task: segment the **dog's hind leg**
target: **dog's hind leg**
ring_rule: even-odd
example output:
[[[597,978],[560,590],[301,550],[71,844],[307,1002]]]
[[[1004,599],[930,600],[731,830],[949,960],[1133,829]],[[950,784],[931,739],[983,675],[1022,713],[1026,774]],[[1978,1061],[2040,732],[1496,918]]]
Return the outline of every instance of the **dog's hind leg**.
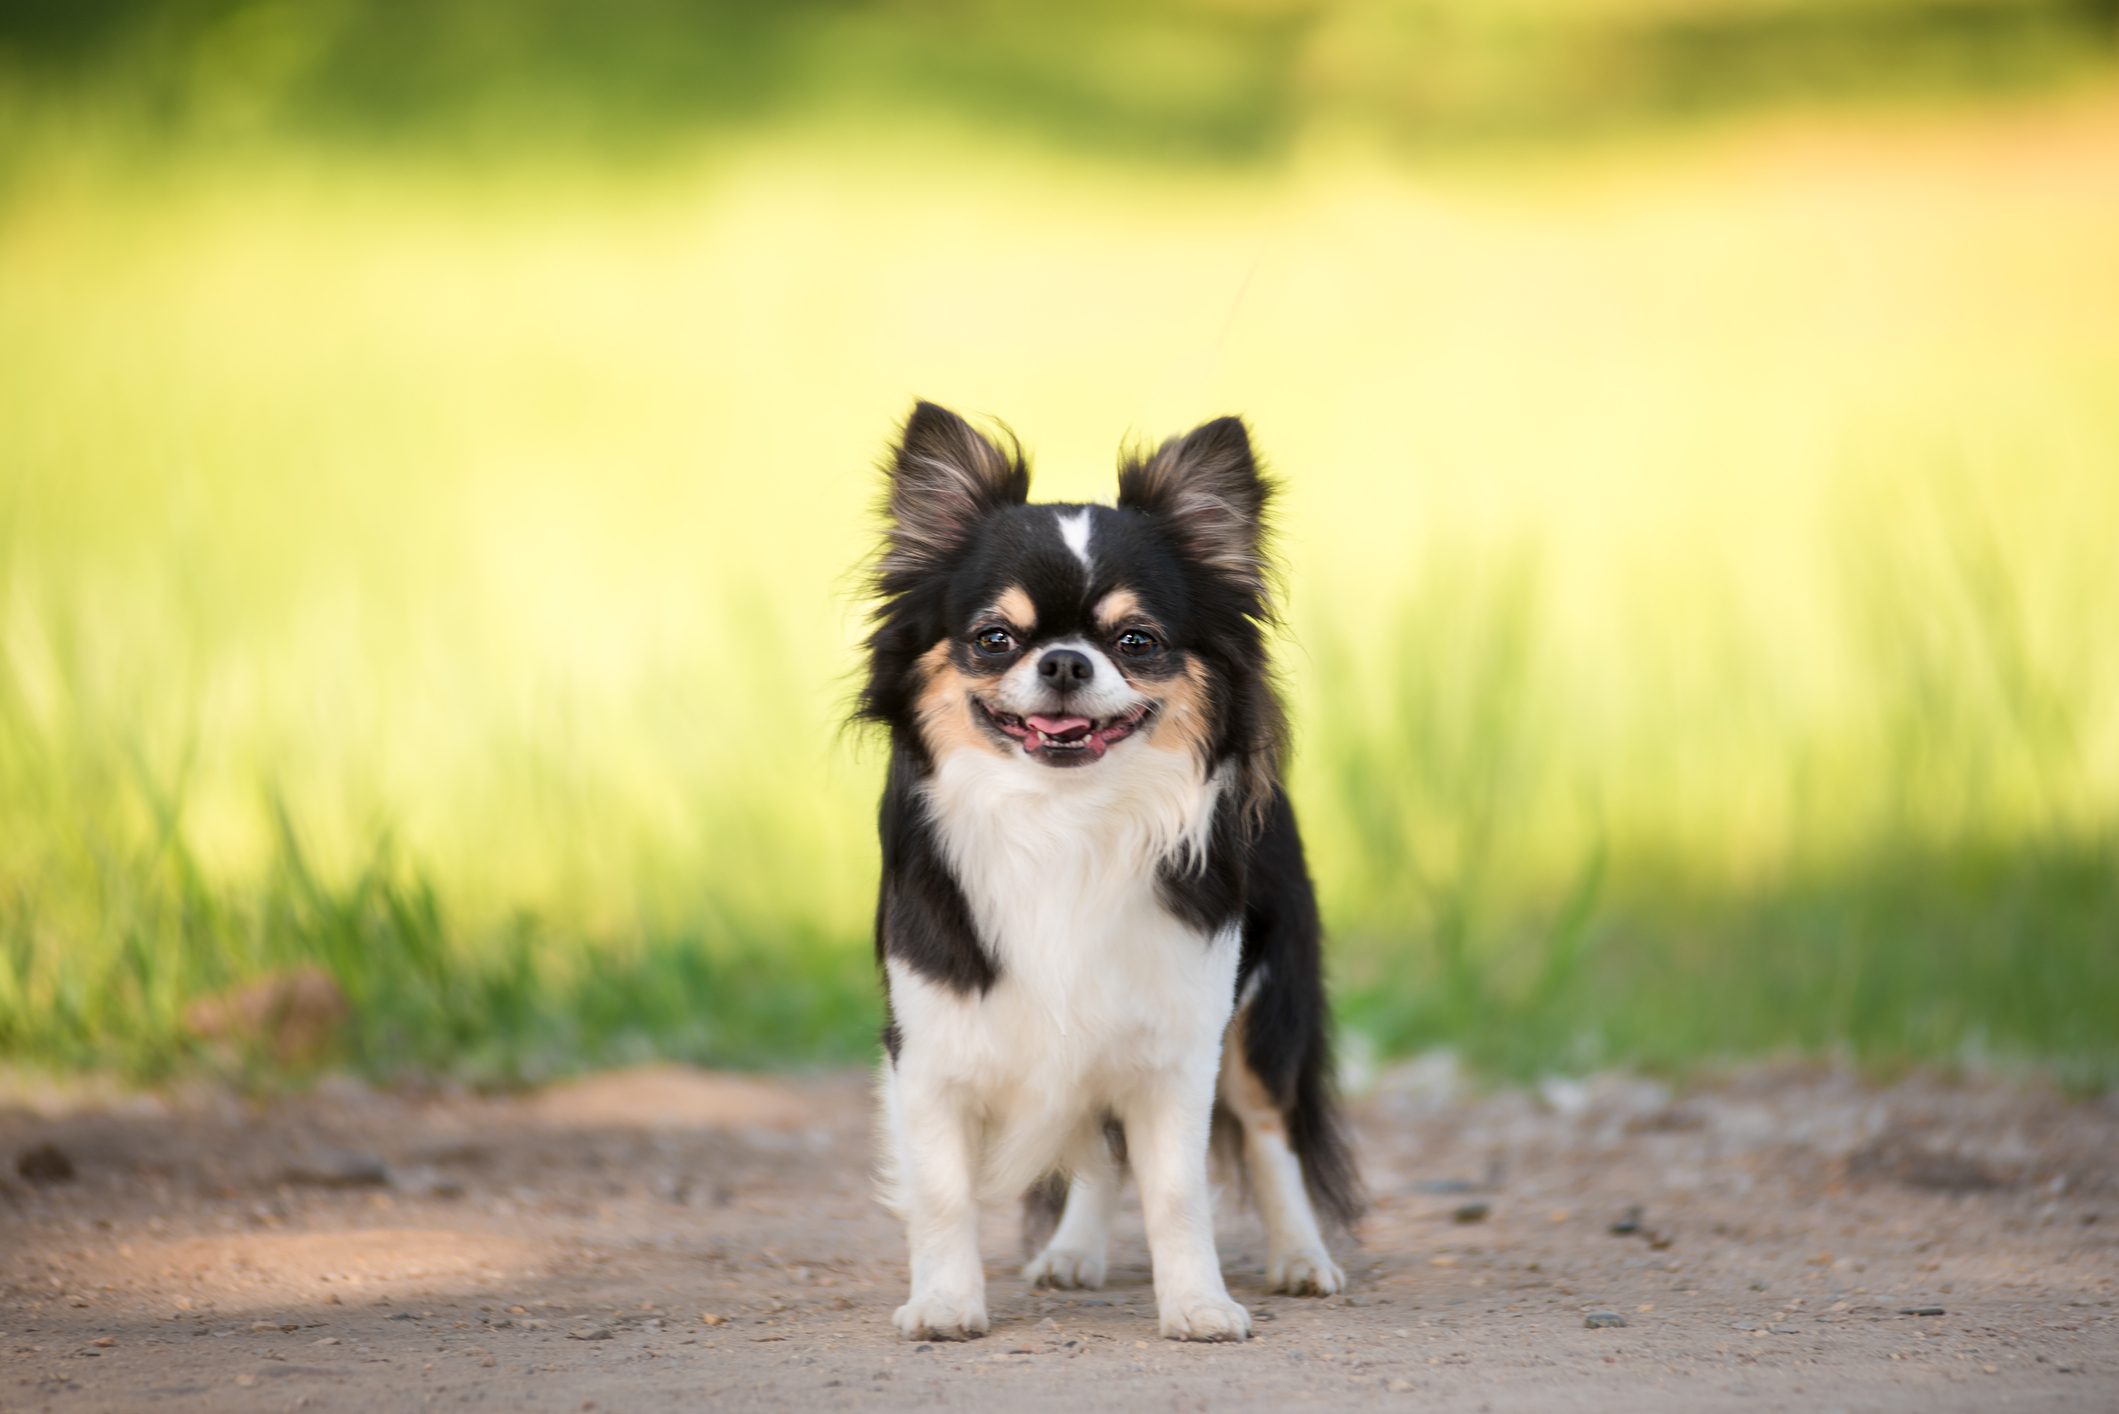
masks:
[[[1026,1262],[1045,1249],[1057,1228],[1070,1190],[1070,1180],[1065,1173],[1053,1172],[1031,1186],[1022,1196],[1019,1234],[1021,1250]]]
[[[1029,1261],[1023,1274],[1032,1285],[1062,1288],[1101,1288],[1106,1278],[1109,1236],[1119,1208],[1123,1171],[1110,1146],[1101,1135],[1086,1146],[1067,1189],[1058,1225],[1041,1252]]]
[[[1219,1086],[1220,1102],[1240,1120],[1245,1173],[1267,1233],[1267,1283],[1271,1290],[1293,1294],[1331,1295],[1345,1289],[1346,1276],[1330,1256],[1308,1194],[1302,1164],[1291,1145],[1283,1112],[1244,1056],[1241,1015],[1224,1050]]]

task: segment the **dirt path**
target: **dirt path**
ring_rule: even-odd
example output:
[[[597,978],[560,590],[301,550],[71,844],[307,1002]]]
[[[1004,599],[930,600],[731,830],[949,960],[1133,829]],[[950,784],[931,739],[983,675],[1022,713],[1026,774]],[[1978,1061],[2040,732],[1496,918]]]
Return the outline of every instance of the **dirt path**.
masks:
[[[888,1326],[905,1281],[900,1238],[869,1196],[866,1089],[862,1076],[761,1082],[664,1067],[604,1076],[525,1099],[399,1098],[345,1086],[256,1108],[221,1096],[0,1098],[0,1409],[377,1409],[468,1404],[510,1409],[770,1408],[1217,1409],[1316,1406],[1552,1410],[2119,1408],[2119,1101],[2072,1105],[2039,1090],[1913,1082],[1880,1092],[1826,1071],[1751,1071],[1683,1096],[1622,1078],[1473,1096],[1442,1062],[1393,1071],[1357,1108],[1376,1210],[1349,1261],[1353,1294],[1321,1301],[1264,1295],[1256,1221],[1224,1212],[1223,1248],[1234,1291],[1261,1319],[1246,1347],[1187,1347],[1157,1340],[1138,1217],[1122,1229],[1110,1289],[1093,1294],[1029,1292],[1015,1275],[1014,1214],[992,1213],[986,1235],[995,1332],[970,1345],[906,1345]],[[1587,1328],[1589,1311],[1618,1313],[1624,1328]],[[1638,1232],[1610,1231],[1636,1205]]]

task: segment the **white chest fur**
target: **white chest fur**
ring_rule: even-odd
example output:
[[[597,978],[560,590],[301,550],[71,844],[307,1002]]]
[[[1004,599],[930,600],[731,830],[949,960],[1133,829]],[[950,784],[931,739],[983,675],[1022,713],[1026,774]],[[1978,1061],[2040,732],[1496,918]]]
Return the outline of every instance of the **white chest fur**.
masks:
[[[895,961],[890,966],[892,1005],[905,1041],[899,1064],[907,1082],[958,1090],[983,1118],[986,1186],[1012,1192],[1064,1160],[1070,1145],[1093,1141],[1103,1116],[1137,1088],[1197,1070],[1196,1082],[1210,1086],[1231,1007],[1238,946],[1235,929],[1211,938],[1164,908],[1156,884],[1163,860],[1197,858],[1208,837],[1221,783],[1203,778],[1193,757],[1140,743],[1092,766],[1065,770],[966,750],[939,762],[925,805],[1000,978],[985,994],[959,993],[932,984]]]

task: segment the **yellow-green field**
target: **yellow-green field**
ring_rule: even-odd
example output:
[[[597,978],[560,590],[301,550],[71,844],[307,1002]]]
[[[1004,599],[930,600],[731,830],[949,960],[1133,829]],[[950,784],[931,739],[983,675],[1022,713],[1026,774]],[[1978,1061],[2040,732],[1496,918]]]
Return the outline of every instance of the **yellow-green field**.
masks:
[[[10,158],[0,220],[0,1059],[164,1071],[205,1056],[180,1019],[189,1000],[297,961],[323,962],[355,1002],[344,1060],[506,1078],[652,1052],[761,1063],[865,1055],[876,1016],[867,954],[878,752],[844,736],[876,455],[915,395],[1007,420],[1033,449],[1039,496],[1106,496],[1118,441],[1241,411],[1282,476],[1295,786],[1336,946],[1336,978],[1357,1055],[1443,1042],[1512,1068],[1844,1047],[1870,1062],[2031,1058],[2090,1085],[2119,1075],[2119,96],[2096,89],[2009,108],[1759,124],[1529,154],[1409,158],[1321,136],[1269,167],[1122,166],[912,124],[782,123],[634,164],[421,162],[252,141],[143,156],[55,126]]]

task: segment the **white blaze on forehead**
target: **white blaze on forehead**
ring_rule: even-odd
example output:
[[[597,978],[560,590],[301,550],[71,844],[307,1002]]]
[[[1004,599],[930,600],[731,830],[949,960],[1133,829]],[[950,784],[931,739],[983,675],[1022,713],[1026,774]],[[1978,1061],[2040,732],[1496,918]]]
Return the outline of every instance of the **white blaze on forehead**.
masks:
[[[1085,569],[1091,568],[1089,545],[1091,531],[1090,510],[1084,509],[1071,514],[1055,513],[1060,532],[1067,546],[1081,562]]]

